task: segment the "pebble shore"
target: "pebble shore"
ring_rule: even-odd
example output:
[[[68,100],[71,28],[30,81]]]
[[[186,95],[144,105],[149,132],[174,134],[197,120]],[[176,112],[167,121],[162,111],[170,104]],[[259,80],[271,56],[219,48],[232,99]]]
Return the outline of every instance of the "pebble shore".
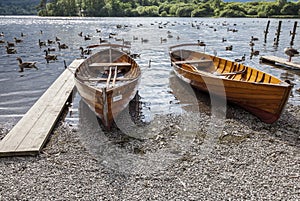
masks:
[[[280,119],[275,123],[270,125],[263,123],[253,116],[241,109],[230,106],[227,112],[227,117],[221,123],[211,122],[210,114],[202,114],[196,118],[201,122],[197,126],[190,121],[191,116],[177,116],[167,115],[159,118],[141,132],[150,137],[144,139],[140,139],[124,135],[101,133],[97,136],[88,136],[88,130],[80,130],[61,121],[54,130],[47,144],[38,156],[0,158],[0,200],[131,200],[267,200],[300,200],[300,107],[288,104]],[[4,137],[6,130],[1,130],[0,139]],[[85,137],[81,134],[86,131]]]

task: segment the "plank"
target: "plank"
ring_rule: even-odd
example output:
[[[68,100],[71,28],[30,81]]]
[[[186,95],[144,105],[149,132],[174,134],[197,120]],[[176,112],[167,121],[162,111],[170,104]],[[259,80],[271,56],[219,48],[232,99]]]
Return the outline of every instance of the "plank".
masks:
[[[70,96],[72,92],[75,85],[74,80],[73,71],[84,61],[81,59],[79,60],[75,60],[69,65],[69,69],[66,69],[54,82],[15,126],[11,130],[0,142],[0,156],[32,155],[36,155],[40,152],[48,138],[61,114],[64,108],[66,102]]]
[[[286,65],[290,67],[300,69],[300,64],[292,62],[287,61],[287,59],[285,58],[283,58],[275,56],[261,56],[260,60],[263,62],[266,62],[275,64],[277,63]]]
[[[178,65],[179,64],[188,64],[203,63],[210,63],[213,61],[211,60],[185,60],[181,61],[175,61],[174,63]]]

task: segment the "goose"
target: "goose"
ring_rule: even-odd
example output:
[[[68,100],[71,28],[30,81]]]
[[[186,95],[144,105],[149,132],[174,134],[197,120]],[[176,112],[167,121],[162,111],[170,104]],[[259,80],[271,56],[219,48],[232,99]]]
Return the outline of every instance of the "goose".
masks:
[[[91,37],[90,37],[86,35],[84,36],[84,40],[91,40]]]
[[[253,36],[251,36],[251,41],[258,41],[259,39]]]
[[[23,62],[21,58],[19,57],[18,56],[16,60],[20,61],[19,62],[18,66],[19,66],[20,69],[19,72],[23,72],[24,70],[24,68],[35,68],[37,71],[38,69],[35,64],[37,63],[35,62]]]
[[[104,43],[108,41],[107,40],[100,38],[99,39],[100,43]]]
[[[148,42],[150,40],[142,38],[141,37],[141,42],[144,43]]]
[[[161,39],[161,43],[166,42],[167,42],[167,39],[166,38],[162,38],[161,36],[160,41]]]
[[[16,43],[20,43],[24,41],[21,39],[17,39],[19,38],[14,37],[14,39]]]
[[[135,53],[131,53],[133,54],[130,54],[130,58],[131,56],[134,60],[135,59],[138,57],[140,58],[140,54]]]
[[[38,42],[40,47],[45,46],[46,46],[46,43],[43,41],[41,41],[40,38]]]
[[[290,47],[288,47],[284,49],[284,53],[288,55],[289,57],[288,61],[291,62],[292,57],[297,56],[299,56],[299,54],[298,50],[295,49]]]
[[[61,39],[56,36],[55,39],[55,41],[60,41]]]
[[[57,55],[52,55],[48,54],[48,51],[46,50],[44,50],[45,54],[45,58],[48,64],[50,60],[57,60]]]
[[[245,61],[245,56],[247,55],[244,54],[241,59],[238,59],[238,58],[233,61],[237,62],[240,62]]]
[[[51,40],[48,39],[47,41],[48,45],[55,43],[53,42],[55,41]]]
[[[82,56],[85,55],[89,55],[93,52],[89,49],[84,50],[84,48],[82,47],[78,48],[81,50],[81,54]]]
[[[15,47],[15,44],[12,42],[8,42],[7,40],[7,46],[10,47]]]
[[[201,46],[206,46],[206,44],[202,41],[198,40],[198,45]]]
[[[67,49],[69,47],[65,44],[61,44],[60,42],[57,42],[58,44],[59,49]]]
[[[225,47],[226,51],[232,51],[233,47],[232,45]]]
[[[47,48],[48,52],[55,51],[57,49],[53,48],[49,48],[51,47]]]
[[[4,46],[6,47],[6,50],[7,54],[15,54],[18,52],[13,48],[9,48],[8,46]]]

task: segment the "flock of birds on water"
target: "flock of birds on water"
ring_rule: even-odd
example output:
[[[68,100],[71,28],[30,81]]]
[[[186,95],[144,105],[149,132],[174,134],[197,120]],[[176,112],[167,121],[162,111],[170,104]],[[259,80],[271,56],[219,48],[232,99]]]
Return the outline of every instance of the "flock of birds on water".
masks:
[[[38,40],[38,45],[40,49],[44,48],[45,55],[44,58],[48,64],[51,61],[56,61],[59,57],[55,54],[50,53],[56,51],[56,48],[51,45],[57,44],[57,49],[61,50],[70,48],[64,43],[62,43],[59,37],[55,36],[54,40],[47,39],[46,41]],[[21,38],[14,37],[14,42],[9,41],[5,41],[5,33],[1,31],[0,36],[0,45],[5,43],[6,53],[9,54],[17,54],[17,50],[16,47],[18,43],[22,43],[26,35],[21,32]],[[23,72],[27,68],[33,68],[38,69],[35,61],[23,61],[21,57],[17,57],[16,60],[18,60],[19,72]],[[99,43],[109,43],[113,38],[115,41],[119,41],[123,43],[123,45],[131,45],[131,41],[125,41],[124,38],[118,38],[116,33],[109,33],[108,37],[105,39],[101,37],[99,39]],[[259,40],[257,37],[251,36],[249,44],[250,48],[250,59],[254,56],[259,55],[259,50],[254,50],[255,42]],[[291,47],[284,48],[284,52],[288,57],[288,61],[291,62],[292,57],[299,56],[298,50]],[[92,50],[87,45],[87,49],[82,48],[84,47],[79,47],[80,53],[80,58],[86,58],[86,55],[92,55]],[[172,32],[168,31],[166,38],[160,37],[160,43],[164,43],[168,41],[168,39],[173,38]],[[77,35],[82,38],[86,41],[91,40],[93,36],[88,34],[84,35],[82,31]],[[206,43],[201,40],[197,40],[198,46],[203,46],[205,52]],[[246,55],[245,53],[241,58],[236,58],[235,61],[237,62],[241,62],[245,61]],[[166,27],[169,22],[165,23],[158,23],[158,28],[161,29]],[[225,47],[225,51],[232,51],[234,46],[230,45]],[[238,29],[233,28],[227,28],[227,32],[238,32]],[[200,29],[200,24],[191,23],[191,26]],[[150,41],[145,38],[140,38],[141,43],[146,43]],[[122,25],[118,24],[116,27],[118,29],[127,27],[126,25]],[[139,57],[141,54],[129,54],[134,58]],[[138,36],[133,36],[132,40],[134,41],[139,40]],[[214,31],[218,31],[214,27],[206,24],[209,28],[213,28]],[[223,37],[221,43],[227,42],[227,39]],[[97,33],[101,33],[101,29],[96,29],[95,32]],[[230,25],[226,22],[223,22],[222,25],[226,26]],[[179,42],[180,36],[175,37]],[[143,26],[143,24],[138,24],[137,27]],[[40,34],[44,34],[42,30],[40,30]],[[155,25],[153,22],[151,25]],[[174,26],[174,24],[171,25]],[[236,26],[236,24],[233,25]]]

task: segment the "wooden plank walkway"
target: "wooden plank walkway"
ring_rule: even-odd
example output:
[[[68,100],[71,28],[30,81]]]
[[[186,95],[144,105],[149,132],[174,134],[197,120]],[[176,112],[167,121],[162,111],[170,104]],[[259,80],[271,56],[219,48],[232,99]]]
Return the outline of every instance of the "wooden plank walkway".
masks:
[[[261,56],[260,60],[263,62],[268,63],[277,64],[275,63],[283,64],[290,68],[296,69],[300,69],[300,64],[292,62],[287,61],[287,58],[283,58],[275,56]]]
[[[38,155],[46,142],[62,112],[65,106],[66,102],[72,93],[74,86],[75,86],[73,73],[70,70],[75,70],[83,61],[83,59],[79,59],[73,61],[69,66],[69,71],[67,68],[37,101],[27,113],[23,117],[11,130],[0,142],[0,157],[7,156],[34,155]]]

